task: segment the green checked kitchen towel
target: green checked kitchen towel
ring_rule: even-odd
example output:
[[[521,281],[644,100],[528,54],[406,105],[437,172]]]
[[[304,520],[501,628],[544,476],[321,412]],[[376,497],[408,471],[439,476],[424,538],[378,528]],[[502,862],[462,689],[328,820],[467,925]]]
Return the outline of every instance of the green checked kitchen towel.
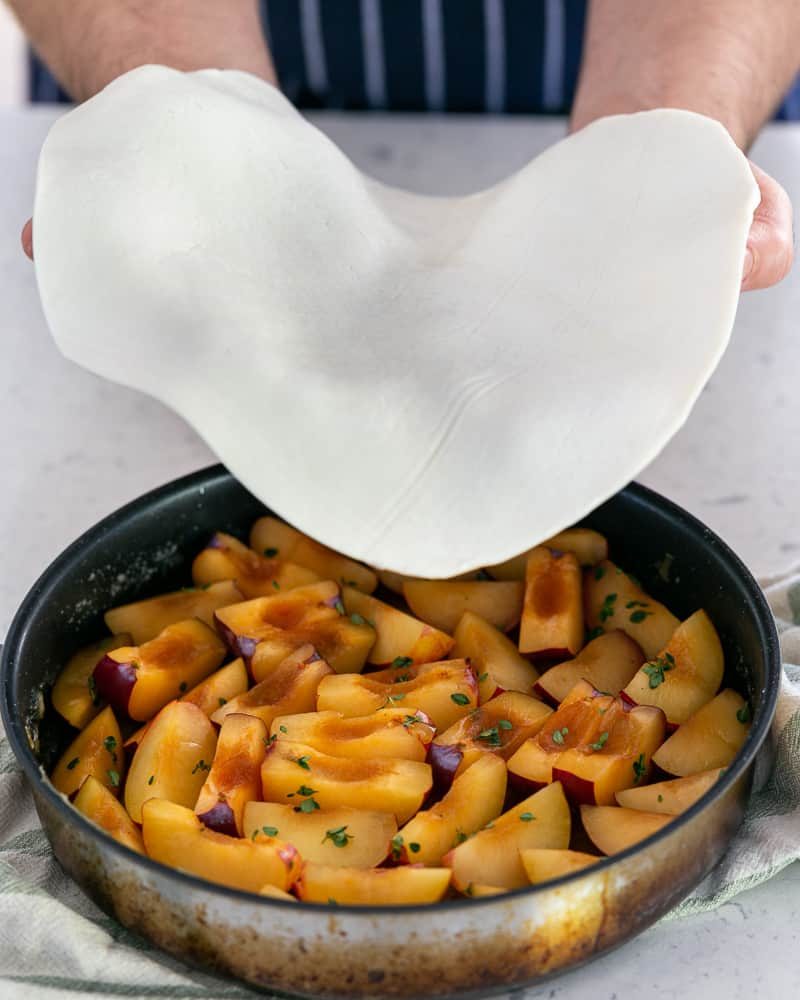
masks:
[[[57,866],[37,819],[30,795],[5,739],[0,740],[0,996],[5,1000],[68,997],[83,993],[100,997],[254,998],[263,995],[190,969],[139,940],[99,911]],[[771,742],[759,761],[755,789],[745,822],[722,863],[667,919],[671,919],[717,907],[739,892],[763,882],[800,857],[800,573],[763,582],[781,633],[784,667],[783,684]]]

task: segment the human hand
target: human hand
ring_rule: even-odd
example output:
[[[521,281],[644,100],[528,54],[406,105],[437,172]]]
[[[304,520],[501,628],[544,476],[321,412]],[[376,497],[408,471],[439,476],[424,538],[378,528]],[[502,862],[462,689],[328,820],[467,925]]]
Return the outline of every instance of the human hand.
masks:
[[[793,262],[793,214],[792,205],[786,192],[780,184],[751,161],[750,165],[761,193],[761,201],[756,209],[748,237],[742,276],[742,290],[762,289],[778,283],[788,274]]]

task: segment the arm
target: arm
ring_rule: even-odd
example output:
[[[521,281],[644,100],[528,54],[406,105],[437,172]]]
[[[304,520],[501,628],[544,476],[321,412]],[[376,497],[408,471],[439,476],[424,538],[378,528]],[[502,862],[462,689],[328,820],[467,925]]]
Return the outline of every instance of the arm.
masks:
[[[671,0],[667,3],[643,3],[638,0],[592,0],[586,33],[584,61],[570,125],[575,130],[604,115],[666,106],[693,110],[721,121],[743,150],[749,146],[790,85],[800,66],[800,5],[794,0],[772,0],[768,5],[745,0]],[[792,213],[788,197],[778,183],[754,165],[753,170],[763,196],[748,241],[743,282],[745,288],[764,287],[780,280],[788,272],[792,259]]]
[[[96,93],[111,80],[134,67],[147,63],[160,63],[182,69],[229,68],[245,70],[276,84],[276,76],[260,25],[257,0],[129,0],[71,0],[67,3],[54,3],[50,0],[8,0],[33,46],[65,88],[77,100],[84,100]]]

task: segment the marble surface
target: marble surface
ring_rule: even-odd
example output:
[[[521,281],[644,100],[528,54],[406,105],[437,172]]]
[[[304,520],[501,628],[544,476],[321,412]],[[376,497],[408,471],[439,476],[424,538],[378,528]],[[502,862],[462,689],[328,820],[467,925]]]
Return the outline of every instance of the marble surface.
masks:
[[[153,486],[209,463],[214,458],[190,428],[155,401],[98,379],[60,358],[49,337],[37,298],[33,269],[19,251],[18,232],[32,204],[36,156],[56,111],[42,108],[0,111],[0,454],[5,475],[0,502],[0,550],[5,554],[0,583],[0,638],[28,587],[53,556],[100,517]],[[757,574],[771,574],[800,561],[800,471],[795,429],[800,426],[800,397],[795,389],[800,363],[800,331],[796,330],[800,293],[800,269],[776,291],[748,294],[741,303],[732,345],[685,427],[640,478],[692,511],[730,542]],[[681,921],[662,923],[614,953],[526,994],[529,998],[665,1000],[702,994],[709,1000],[800,996],[800,963],[797,958],[800,917],[800,866],[794,865],[768,884],[743,894],[715,912]],[[560,137],[564,127],[557,121],[320,115],[317,122],[366,170],[385,181],[429,193],[465,193],[500,178]],[[779,178],[800,205],[800,126],[770,126],[756,145],[752,157]]]

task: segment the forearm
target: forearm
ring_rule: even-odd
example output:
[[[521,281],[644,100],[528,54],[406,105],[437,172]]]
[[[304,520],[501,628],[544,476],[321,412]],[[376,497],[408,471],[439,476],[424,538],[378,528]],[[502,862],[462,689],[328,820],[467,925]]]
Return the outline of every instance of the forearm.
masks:
[[[751,0],[666,0],[662,3],[637,0],[591,0],[583,66],[573,110],[572,128],[578,128],[603,115],[667,106],[693,110],[722,121],[741,148],[747,148],[777,105],[800,67],[800,4],[795,0],[772,0],[768,3],[755,3]]]
[[[275,83],[275,73],[260,25],[257,0],[102,0],[8,0],[32,44],[68,92],[77,100],[87,99],[117,76],[137,66],[149,63],[160,63],[181,69],[230,68],[248,71]]]

